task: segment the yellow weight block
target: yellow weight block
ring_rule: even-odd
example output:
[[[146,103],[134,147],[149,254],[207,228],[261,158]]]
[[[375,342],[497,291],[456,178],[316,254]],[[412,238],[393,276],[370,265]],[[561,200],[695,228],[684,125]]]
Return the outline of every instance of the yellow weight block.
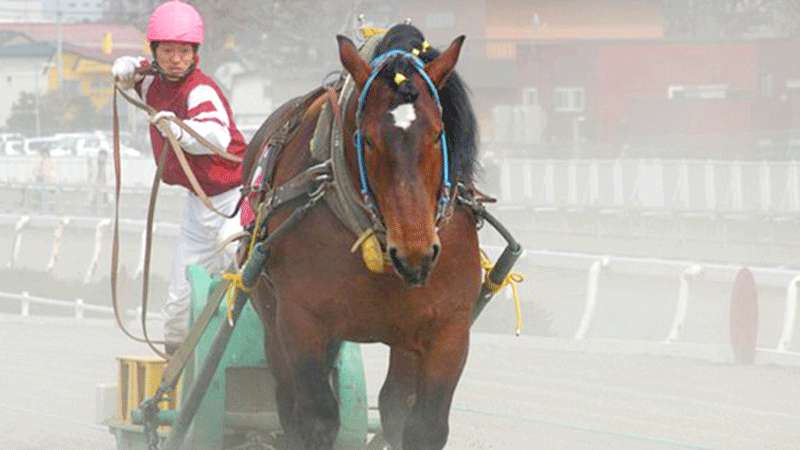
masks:
[[[154,395],[159,386],[167,362],[161,358],[144,356],[118,356],[118,398],[117,419],[130,424],[132,420],[132,412],[138,408],[142,401]],[[170,402],[160,404],[160,408],[176,408],[179,400],[181,383],[179,382],[175,390],[168,395]]]

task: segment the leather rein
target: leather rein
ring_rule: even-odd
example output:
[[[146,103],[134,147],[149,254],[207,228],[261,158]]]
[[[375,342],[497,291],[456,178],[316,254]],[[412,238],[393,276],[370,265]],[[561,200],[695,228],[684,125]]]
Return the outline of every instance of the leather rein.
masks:
[[[119,244],[119,207],[121,192],[121,159],[120,132],[118,106],[118,94],[137,108],[146,112],[151,120],[158,111],[127,93],[115,81],[112,110],[113,118],[113,154],[115,174],[115,193],[114,226],[112,246],[111,279],[112,304],[116,322],[125,335],[136,341],[146,343],[158,355],[166,359],[166,355],[154,345],[165,343],[161,341],[154,341],[149,338],[146,325],[149,291],[149,278],[154,218],[156,201],[168,151],[164,148],[157,162],[157,168],[152,182],[146,222],[145,241],[145,251],[142,277],[142,304],[141,321],[143,336],[139,337],[130,332],[124,324],[120,313],[118,293]],[[216,209],[199,183],[178,140],[169,127],[163,126],[164,132],[169,146],[179,162],[181,168],[189,181],[194,193],[208,209],[221,216],[230,218],[235,216],[241,200],[232,214],[228,215]],[[158,122],[172,121],[213,153],[229,161],[241,163],[241,158],[226,152],[203,137],[177,117],[163,117]],[[158,75],[151,66],[136,71],[141,75]]]
[[[112,111],[113,115],[113,153],[115,176],[115,200],[111,271],[112,304],[116,322],[125,335],[136,341],[145,343],[160,357],[168,359],[167,355],[155,346],[165,341],[150,340],[146,323],[149,298],[149,277],[155,208],[160,183],[168,151],[164,149],[159,157],[150,192],[145,233],[145,246],[142,279],[141,322],[143,337],[135,336],[125,325],[120,313],[118,293],[119,245],[119,205],[121,193],[121,157],[119,116],[117,103],[117,94],[139,109],[145,111],[151,119],[158,111],[127,93],[115,81]],[[273,188],[264,185],[259,190],[263,200],[259,205],[259,215],[266,218],[275,210],[305,195],[316,202],[325,192],[332,178],[329,161],[308,168],[284,184]],[[245,196],[250,193],[249,184],[242,188],[242,195],[232,215],[225,214],[215,208],[197,180],[175,135],[165,125],[163,129],[170,147],[191,185],[194,193],[209,210],[228,218],[235,216]],[[243,159],[228,153],[208,141],[177,117],[162,117],[159,121],[172,121],[213,153],[229,161],[241,163]],[[330,87],[321,90],[334,112],[336,123],[341,125],[341,114],[339,110],[336,91]],[[271,149],[277,155],[293,130],[288,125],[292,121],[288,119],[280,134],[279,147]],[[145,75],[151,75],[156,73],[151,67],[136,72]],[[262,230],[257,228],[253,232],[253,240],[257,239]],[[272,136],[268,136],[264,141],[264,146],[269,146]],[[229,283],[223,279],[223,285]]]

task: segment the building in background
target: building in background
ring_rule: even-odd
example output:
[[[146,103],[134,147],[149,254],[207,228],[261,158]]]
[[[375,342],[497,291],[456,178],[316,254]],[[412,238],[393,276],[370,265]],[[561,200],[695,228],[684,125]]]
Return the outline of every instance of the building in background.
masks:
[[[45,14],[43,1],[29,0],[2,0],[0,3],[0,22],[43,22],[47,20]]]
[[[91,22],[100,20],[109,6],[117,0],[41,0],[45,20],[51,21],[78,22]],[[39,3],[39,1],[33,1],[30,3]]]
[[[0,22],[90,22],[100,20],[112,5],[118,3],[119,0],[0,0]]]
[[[21,45],[12,50],[15,55],[30,50],[32,57],[40,57],[44,48],[49,48],[49,60],[46,65],[38,63],[44,74],[43,83],[40,87],[42,93],[56,91],[60,89],[77,92],[89,98],[94,106],[99,109],[108,105],[111,98],[112,88],[109,76],[111,64],[116,57],[123,55],[142,55],[147,51],[144,34],[134,27],[127,25],[91,23],[0,23],[0,34],[7,36],[7,45]],[[0,67],[4,66],[9,60],[4,57],[0,60]],[[9,113],[7,108],[0,111],[0,118]],[[11,101],[17,100],[17,96],[4,93],[5,97],[12,96]],[[60,63],[57,51],[58,47],[62,49]]]
[[[549,157],[601,157],[626,156],[755,158],[768,156],[784,157],[800,148],[800,58],[800,39],[778,37],[768,20],[780,14],[744,10],[726,14],[694,6],[654,0],[598,0],[590,2],[551,0],[442,1],[434,3],[408,0],[382,9],[376,16],[412,19],[440,49],[461,33],[468,36],[458,69],[471,87],[484,138],[496,152]]]
[[[13,103],[18,100],[23,92],[32,93],[37,101],[47,91],[48,75],[55,51],[53,47],[45,43],[34,42],[16,33],[0,32],[0,85],[2,89],[2,95],[0,95],[0,124],[5,124],[10,114]]]

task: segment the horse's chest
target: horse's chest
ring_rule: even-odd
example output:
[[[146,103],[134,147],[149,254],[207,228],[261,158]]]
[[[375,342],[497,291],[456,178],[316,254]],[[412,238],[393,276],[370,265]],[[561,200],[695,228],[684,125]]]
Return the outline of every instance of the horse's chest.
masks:
[[[350,334],[353,339],[363,341],[378,341],[390,344],[401,342],[412,344],[417,341],[427,340],[432,331],[440,327],[448,318],[446,311],[434,304],[426,303],[418,303],[401,298],[388,298],[384,297],[365,301],[360,306],[356,306],[362,320],[350,321],[346,334]]]

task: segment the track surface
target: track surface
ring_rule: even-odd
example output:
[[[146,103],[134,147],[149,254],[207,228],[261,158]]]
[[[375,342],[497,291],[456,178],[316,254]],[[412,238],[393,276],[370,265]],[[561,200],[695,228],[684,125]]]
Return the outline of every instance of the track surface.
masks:
[[[455,396],[448,449],[562,449],[566,450],[735,449],[798,449],[800,441],[800,368],[768,366],[736,366],[685,359],[543,350],[536,338],[474,334],[467,368]],[[0,364],[0,449],[114,449],[114,440],[105,428],[95,424],[95,384],[115,381],[115,355],[141,353],[145,350],[127,339],[108,321],[74,321],[70,319],[43,319],[0,316],[0,339],[3,343]],[[386,366],[386,349],[380,345],[364,346],[370,403],[374,404]]]

